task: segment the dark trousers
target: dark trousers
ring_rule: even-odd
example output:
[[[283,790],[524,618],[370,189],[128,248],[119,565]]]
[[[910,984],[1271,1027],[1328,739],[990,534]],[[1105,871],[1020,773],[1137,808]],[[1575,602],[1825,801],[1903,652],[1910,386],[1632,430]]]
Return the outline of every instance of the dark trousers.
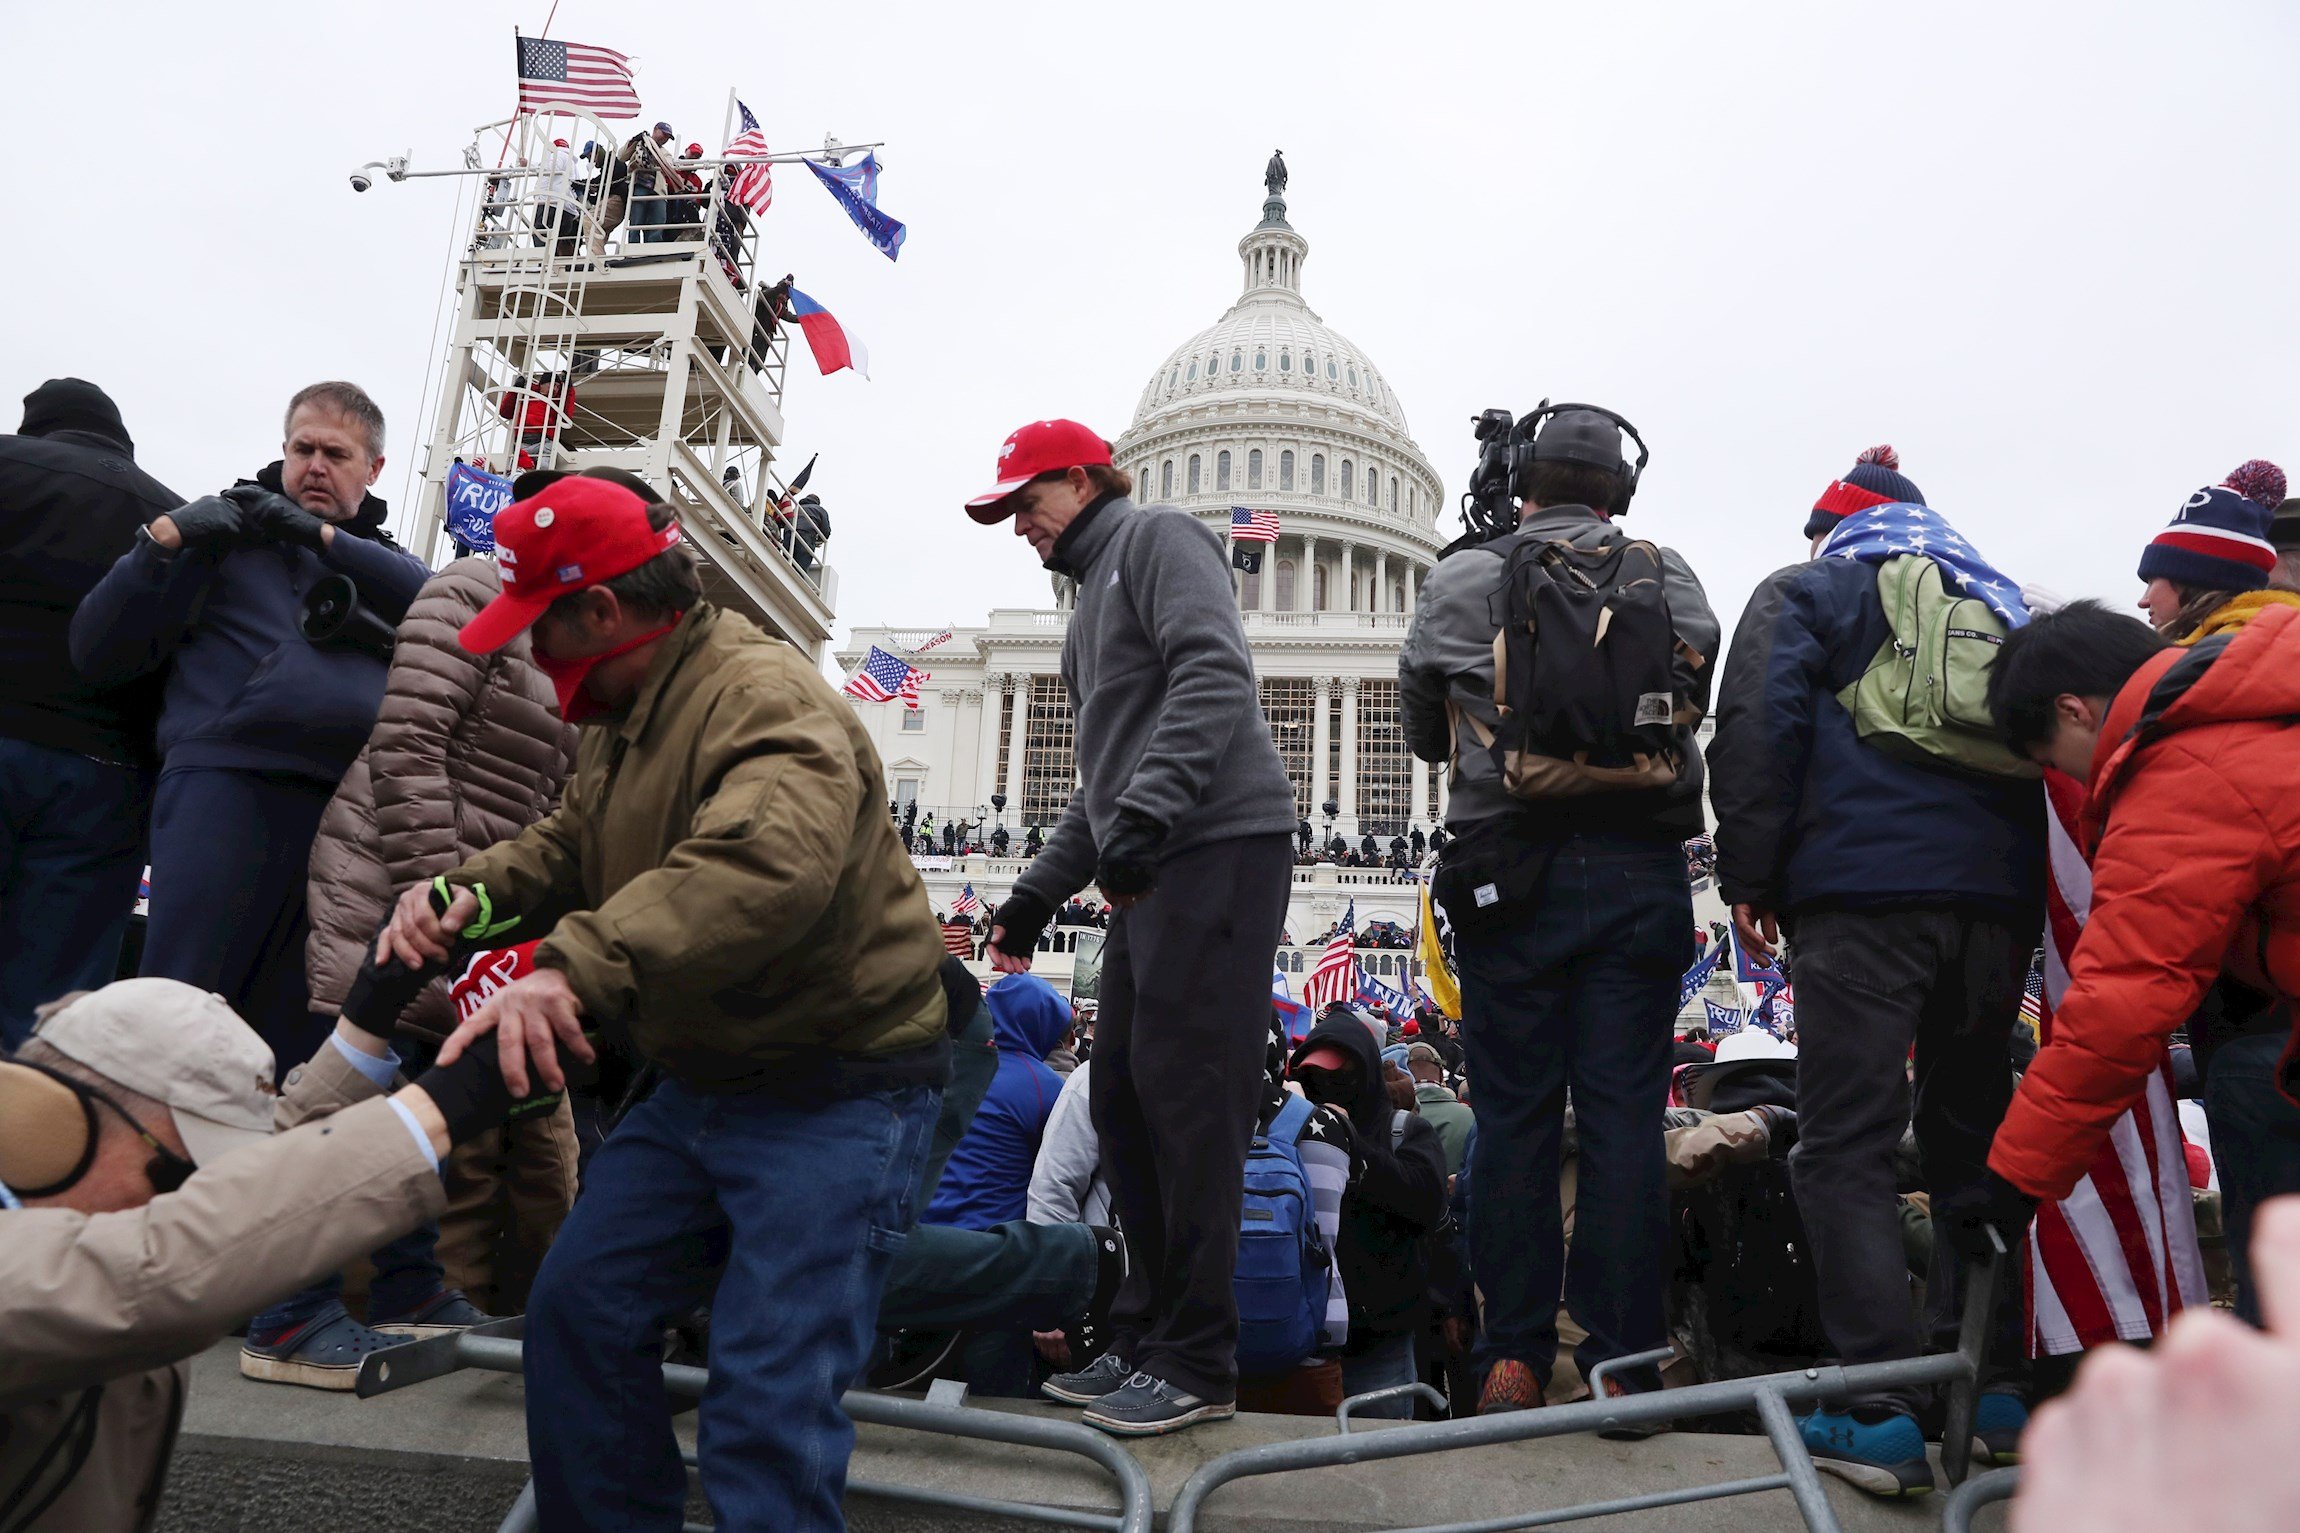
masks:
[[[116,977],[123,937],[132,912],[142,863],[150,779],[134,768],[16,739],[0,738],[0,1046],[13,1051],[31,1035],[35,1008],[74,991],[96,989]]]
[[[1982,1178],[1993,1137],[2015,1089],[2008,1044],[2041,924],[2012,924],[1942,909],[1881,913],[1815,913],[1796,918],[1793,933],[1798,1032],[1798,1143],[1791,1156],[1792,1184],[1813,1254],[1823,1328],[1841,1362],[1861,1365],[1954,1348],[1966,1273],[1951,1241],[1935,1239],[1927,1279],[1927,1312],[1922,1332],[1912,1304],[1892,1162],[1913,1115],[1924,1178],[1935,1204]],[[2025,1380],[2021,1283],[2008,1261],[1999,1280],[1989,1376],[2002,1382]],[[1923,1390],[1876,1391],[1852,1402],[1914,1411],[1926,1403]],[[1914,1108],[1907,1066],[1914,1047]]]
[[[1113,1350],[1139,1368],[1201,1398],[1226,1402],[1235,1398],[1237,1314],[1233,1289],[1246,1155],[1260,1101],[1270,1020],[1270,961],[1283,927],[1291,881],[1291,836],[1276,833],[1213,843],[1166,859],[1150,897],[1110,918],[1090,1090],[1092,1114],[1132,1264],[1111,1319]]]
[[[542,1529],[659,1530],[679,1527],[688,1490],[661,1371],[662,1327],[711,1301],[710,1389],[699,1410],[700,1479],[718,1528],[734,1533],[824,1533],[844,1527],[841,1504],[854,1431],[838,1400],[864,1364],[892,1255],[902,1244],[940,1093],[929,1087],[893,1088],[847,1098],[792,1103],[760,1094],[705,1094],[668,1079],[621,1121],[594,1158],[583,1192],[544,1261],[531,1295],[526,1335],[528,1435]]]
[[[303,777],[225,769],[194,768],[163,771],[155,794],[151,838],[152,891],[141,974],[173,978],[221,995],[271,1047],[279,1076],[307,1060],[333,1030],[334,1019],[311,1013],[305,971],[307,867],[316,828],[335,785]]]
[[[2277,1064],[2288,1039],[2280,1033],[2239,1037],[2222,1044],[2211,1059],[2204,1095],[2214,1160],[2220,1176],[2224,1235],[2235,1279],[2237,1314],[2256,1326],[2261,1323],[2258,1292],[2251,1268],[2250,1240],[2253,1218],[2261,1203],[2275,1196],[2300,1192],[2300,1109],[2282,1096],[2277,1085]]]
[[[1015,1220],[983,1231],[931,1224],[913,1227],[894,1257],[879,1311],[879,1329],[946,1330],[970,1326],[987,1332],[1055,1329],[1080,1317],[1092,1300],[1098,1269],[1094,1238],[1085,1225],[1041,1225]],[[967,1019],[952,1018],[952,1067],[913,1201],[917,1210],[928,1208],[951,1151],[965,1135],[995,1073],[997,1059],[988,1007],[977,1006]]]
[[[1455,915],[1455,946],[1463,1003],[1461,1032],[1478,1120],[1470,1155],[1472,1264],[1486,1303],[1479,1362],[1524,1361],[1546,1385],[1555,1361],[1559,1301],[1588,1332],[1575,1357],[1585,1376],[1598,1362],[1663,1345],[1668,1205],[1662,1122],[1679,980],[1691,960],[1691,897],[1681,847],[1649,841],[1579,835],[1558,848],[1522,903],[1488,923]],[[1569,1095],[1576,1117],[1579,1162],[1574,1246],[1565,1252],[1559,1191],[1563,1116]]]

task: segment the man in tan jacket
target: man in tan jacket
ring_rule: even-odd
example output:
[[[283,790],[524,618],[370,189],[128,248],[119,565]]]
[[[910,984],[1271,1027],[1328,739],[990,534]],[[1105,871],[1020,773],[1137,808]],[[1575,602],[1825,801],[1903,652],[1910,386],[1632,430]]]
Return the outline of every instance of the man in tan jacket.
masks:
[[[439,1212],[444,1200],[437,1165],[452,1142],[501,1121],[510,1101],[487,1059],[479,1070],[436,1070],[386,1096],[397,1061],[382,1039],[339,1021],[335,1036],[275,1094],[271,1050],[219,998],[172,979],[129,979],[52,1004],[26,1048],[0,1063],[0,1449],[0,1510],[24,1533],[110,1533],[152,1526],[188,1384],[186,1361],[260,1306]]]
[[[528,1431],[539,1514],[548,1528],[678,1526],[686,1488],[658,1363],[661,1325],[710,1299],[712,1392],[703,1405],[702,1486],[724,1530],[836,1530],[853,1431],[838,1396],[862,1369],[891,1260],[913,1219],[912,1197],[950,1061],[940,939],[920,879],[896,838],[880,763],[858,720],[805,655],[707,602],[668,508],[615,483],[573,475],[503,509],[495,525],[506,591],[461,633],[465,648],[487,653],[532,627],[535,660],[555,682],[563,716],[583,726],[575,775],[556,813],[445,876],[460,889],[441,919],[421,889],[403,895],[383,944],[408,963],[438,958],[451,933],[514,911],[541,940],[534,973],[503,987],[461,1023],[438,1057],[450,1065],[474,1047],[497,1056],[512,1090],[561,1084],[560,1047],[588,1060],[585,1026],[620,1035],[664,1077],[595,1153],[583,1190],[531,1290],[526,1337]]]

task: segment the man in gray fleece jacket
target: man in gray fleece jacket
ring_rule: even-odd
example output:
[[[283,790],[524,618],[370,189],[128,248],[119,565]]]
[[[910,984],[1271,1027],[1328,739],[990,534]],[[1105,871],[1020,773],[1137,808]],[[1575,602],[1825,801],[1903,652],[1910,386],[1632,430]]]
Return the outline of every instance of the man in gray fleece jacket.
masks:
[[[1158,1434],[1234,1413],[1238,1319],[1232,1290],[1245,1158],[1259,1103],[1271,964],[1286,912],[1297,805],[1265,721],[1220,540],[1198,520],[1172,508],[1135,506],[1107,443],[1074,421],[1040,421],[1015,432],[1000,453],[997,486],[968,505],[978,523],[1012,520],[1046,565],[1078,585],[1061,666],[1074,709],[1080,786],[1044,848],[993,918],[991,963],[1002,972],[1023,972],[1053,911],[1092,879],[1112,906],[1090,1092],[1092,1113],[1133,1265],[1111,1320],[1112,1349],[1091,1368],[1048,1381],[1049,1395],[1088,1406],[1086,1421],[1120,1435]]]

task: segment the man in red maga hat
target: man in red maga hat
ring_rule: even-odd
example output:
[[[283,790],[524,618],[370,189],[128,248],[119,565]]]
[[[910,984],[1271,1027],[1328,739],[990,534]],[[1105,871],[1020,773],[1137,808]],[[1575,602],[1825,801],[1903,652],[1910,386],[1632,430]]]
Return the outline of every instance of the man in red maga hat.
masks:
[[[1046,1393],[1087,1407],[1086,1421],[1121,1436],[1168,1432],[1234,1413],[1238,1316],[1233,1291],[1246,1155],[1260,1104],[1269,1013],[1269,967],[1286,915],[1298,807],[1263,714],[1221,540],[1203,521],[1171,507],[1138,507],[1106,441],[1073,420],[1024,425],[1000,449],[995,484],[966,507],[975,522],[1011,521],[1045,566],[1077,583],[1061,668],[1075,712],[1081,785],[1040,853],[995,915],[990,960],[1002,972],[1024,971],[1051,915],[1091,880],[1111,905],[1090,1097],[1103,1155],[1134,1261],[1111,1318],[1112,1350],[1090,1367],[1049,1380]]]
[[[444,1062],[473,1047],[496,1048],[512,1091],[562,1083],[561,1049],[588,1060],[587,1030],[624,1040],[663,1077],[596,1152],[579,1199],[536,1278],[527,1319],[528,1428],[539,1511],[545,1526],[584,1526],[608,1505],[632,1525],[677,1526],[686,1491],[654,1346],[664,1324],[715,1293],[702,1481],[722,1527],[836,1528],[853,1431],[837,1398],[865,1364],[896,1233],[910,1227],[914,1188],[949,1066],[942,946],[920,879],[897,839],[881,765],[860,723],[807,655],[703,599],[695,561],[664,504],[597,470],[559,478],[503,510],[494,524],[505,590],[461,631],[464,646],[485,653],[526,629],[568,719],[584,725],[575,774],[555,814],[443,877],[454,898],[439,919],[424,887],[406,891],[380,944],[403,959],[444,955],[449,934],[509,910],[558,919],[532,953],[534,969],[485,997],[441,1049]]]

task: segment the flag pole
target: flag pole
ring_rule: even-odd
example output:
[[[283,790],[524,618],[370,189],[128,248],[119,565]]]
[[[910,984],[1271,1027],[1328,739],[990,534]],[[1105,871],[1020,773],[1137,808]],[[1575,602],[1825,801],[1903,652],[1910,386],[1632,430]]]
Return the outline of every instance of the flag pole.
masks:
[[[731,141],[737,101],[737,90],[730,86],[723,118],[721,141],[722,145],[722,157],[724,157],[726,147]]]

